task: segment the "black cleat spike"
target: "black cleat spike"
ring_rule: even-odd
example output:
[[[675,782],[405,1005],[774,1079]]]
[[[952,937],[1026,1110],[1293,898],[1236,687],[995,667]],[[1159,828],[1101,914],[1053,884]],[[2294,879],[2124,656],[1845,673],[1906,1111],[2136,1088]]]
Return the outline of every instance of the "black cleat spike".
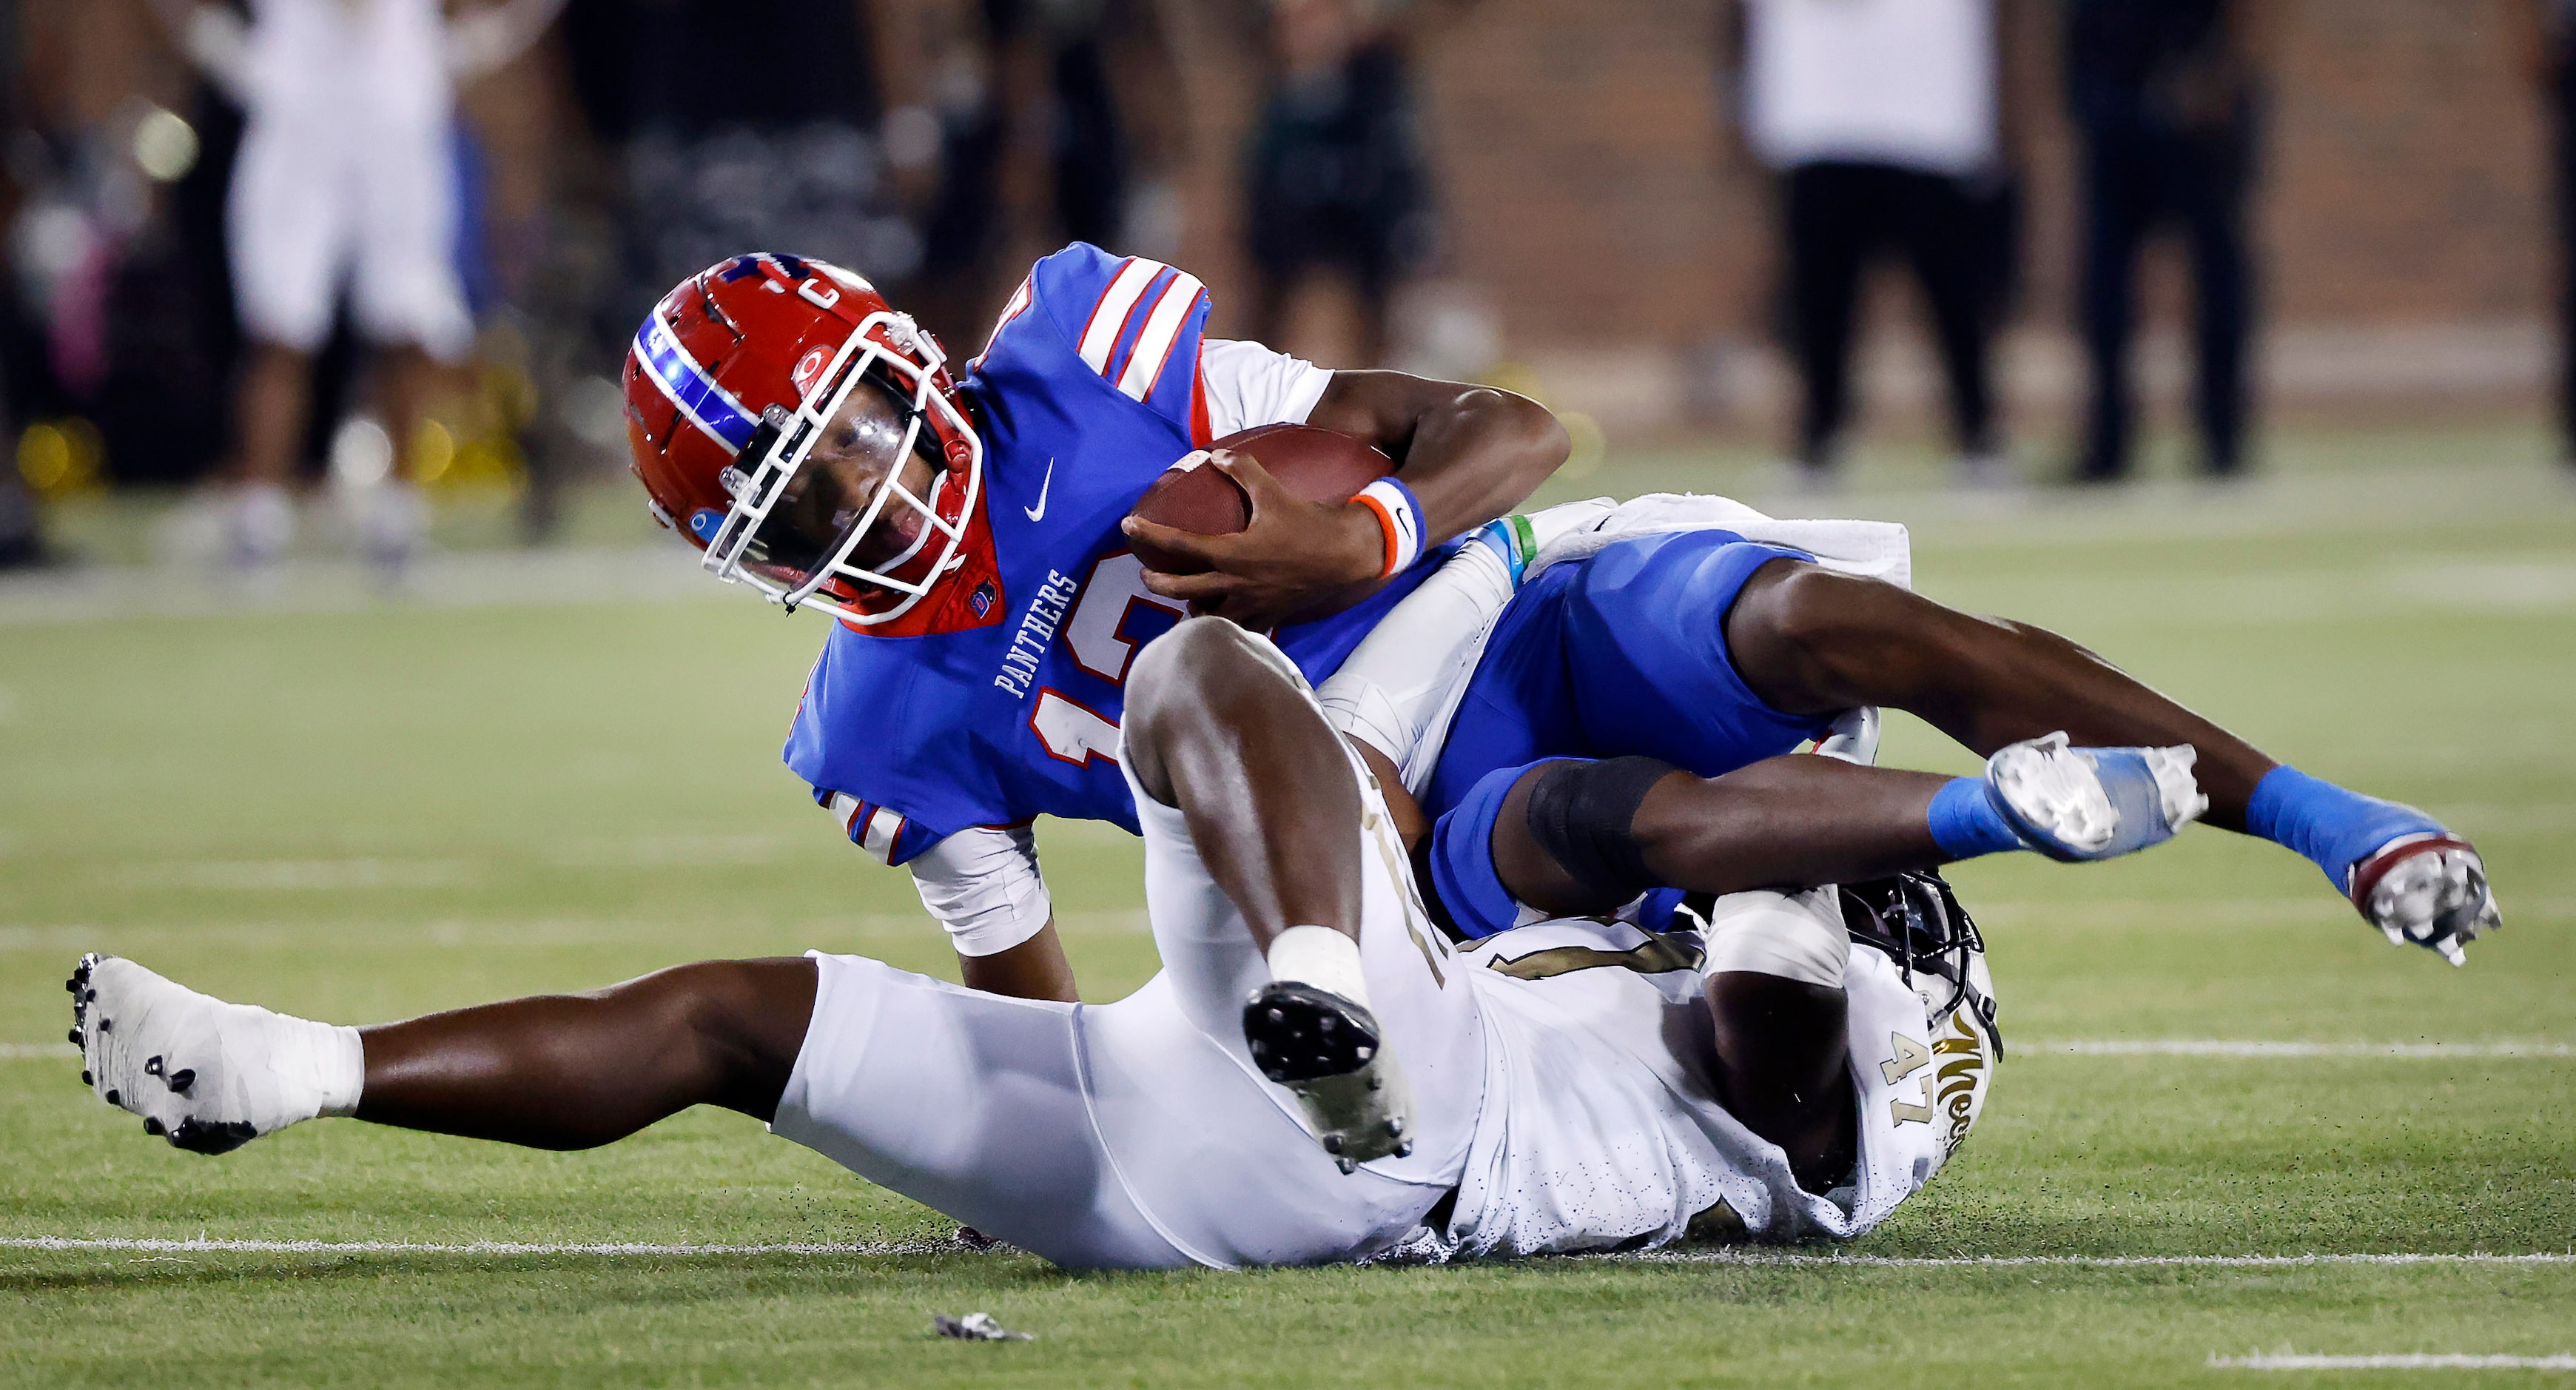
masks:
[[[1343,1144],[1342,1136],[1338,1133],[1327,1133],[1322,1138],[1321,1143],[1328,1154],[1338,1155],[1342,1152]]]
[[[79,1076],[83,1085],[95,1085],[93,1074],[85,1067]]]
[[[182,1095],[187,1095],[193,1086],[196,1076],[194,1069],[182,1069],[169,1075],[166,1079],[168,1087],[172,1092]]]
[[[1261,1049],[1262,1069],[1279,1080],[1292,1083],[1353,1073],[1369,1063],[1380,1046],[1377,1021],[1365,1008],[1341,996],[1301,983],[1275,982],[1260,989],[1244,1010],[1243,1027],[1248,1045]]]
[[[70,1044],[76,1047],[84,1046],[84,1040],[82,1032],[78,1026],[74,1026],[67,1032],[67,1039]]]
[[[118,1090],[112,1088],[106,1092],[104,1099],[111,1105],[122,1105],[121,1095]]]
[[[1411,1140],[1405,1140],[1400,1142],[1393,1151],[1393,1155],[1398,1158],[1409,1157],[1415,1147]]]
[[[166,1128],[158,1118],[147,1117],[143,1123],[144,1130],[149,1136],[160,1137],[166,1134]]]
[[[164,1060],[162,1056],[156,1054],[148,1058],[144,1066],[144,1073],[149,1076],[162,1076],[164,1069]]]
[[[97,1022],[97,1030],[103,1034],[112,1030],[112,1020],[102,1016]]]
[[[254,1126],[244,1120],[210,1125],[191,1117],[182,1120],[169,1135],[170,1141],[175,1147],[206,1155],[218,1155],[237,1149],[257,1136]]]

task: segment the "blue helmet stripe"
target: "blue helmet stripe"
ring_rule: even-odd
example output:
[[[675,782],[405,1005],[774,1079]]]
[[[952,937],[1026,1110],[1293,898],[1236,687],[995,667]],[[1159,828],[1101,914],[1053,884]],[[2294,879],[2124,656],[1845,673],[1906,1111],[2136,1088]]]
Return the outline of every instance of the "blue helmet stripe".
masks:
[[[701,430],[738,455],[749,443],[756,429],[752,416],[689,355],[657,313],[649,315],[635,337],[633,348],[636,358],[666,396]]]

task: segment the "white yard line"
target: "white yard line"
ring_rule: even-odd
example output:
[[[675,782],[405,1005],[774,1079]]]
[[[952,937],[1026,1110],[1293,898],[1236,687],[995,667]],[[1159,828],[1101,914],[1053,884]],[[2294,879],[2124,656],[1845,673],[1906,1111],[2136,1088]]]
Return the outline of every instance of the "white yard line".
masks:
[[[891,1242],[722,1244],[345,1241],[221,1239],[0,1237],[0,1250],[131,1253],[424,1254],[507,1256],[587,1255],[664,1257],[797,1255],[883,1256],[887,1255],[978,1253],[978,1247],[949,1239]],[[2406,1253],[2204,1256],[2110,1256],[2054,1255],[1977,1257],[1908,1257],[1729,1248],[1710,1250],[1660,1251],[1595,1257],[1623,1262],[1801,1267],[1902,1268],[2162,1268],[2263,1268],[2321,1266],[2496,1265],[2576,1265],[2576,1253]]]
[[[2212,1355],[2207,1364],[2212,1368],[2287,1371],[2340,1370],[2513,1369],[2576,1371],[2576,1354],[2533,1356],[2446,1353],[2432,1354],[2334,1355],[2283,1353],[2230,1358]]]
[[[2237,1058],[2576,1058],[2576,1044],[2527,1041],[2403,1043],[2267,1041],[2208,1039],[2152,1039],[2148,1040],[2071,1040],[2034,1042],[2026,1045],[2033,1052],[2096,1056],[2179,1056]]]
[[[74,1059],[81,1055],[78,1049],[66,1042],[49,1043],[24,1043],[0,1044],[0,1061],[54,1058]]]
[[[2273,1268],[2323,1266],[2504,1265],[2576,1265],[2576,1252],[2517,1253],[2346,1253],[2287,1255],[2160,1255],[2114,1256],[2064,1255],[1922,1257],[1833,1254],[1727,1247],[1715,1249],[1658,1250],[1597,1257],[1646,1263],[1813,1266],[1844,1266],[1868,1268],[2009,1268],[2032,1267],[2095,1268]]]
[[[979,1248],[956,1240],[928,1240],[895,1242],[723,1244],[463,1242],[453,1243],[386,1241],[292,1241],[231,1239],[0,1237],[0,1250],[174,1253],[383,1254],[662,1256],[818,1255],[883,1256],[887,1255],[975,1253]]]

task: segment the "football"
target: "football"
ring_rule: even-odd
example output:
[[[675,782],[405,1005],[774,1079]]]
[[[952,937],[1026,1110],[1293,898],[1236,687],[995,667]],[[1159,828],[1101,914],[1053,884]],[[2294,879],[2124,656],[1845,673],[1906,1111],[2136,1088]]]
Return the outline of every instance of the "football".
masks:
[[[1342,502],[1395,469],[1388,455],[1360,439],[1323,428],[1297,424],[1276,424],[1243,431],[1218,440],[1208,447],[1240,452],[1255,458],[1291,492],[1309,501]],[[1249,497],[1223,470],[1207,466],[1206,451],[1194,451],[1170,468],[1147,489],[1130,513],[1166,526],[1207,536],[1242,531],[1249,521]],[[1139,542],[1132,547],[1149,568],[1172,574],[1198,573],[1206,568],[1194,561]]]

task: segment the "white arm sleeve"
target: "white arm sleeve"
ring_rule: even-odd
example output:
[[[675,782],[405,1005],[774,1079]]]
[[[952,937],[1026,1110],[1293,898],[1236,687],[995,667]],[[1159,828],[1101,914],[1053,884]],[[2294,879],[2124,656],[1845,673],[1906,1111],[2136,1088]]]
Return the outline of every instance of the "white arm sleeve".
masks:
[[[1257,342],[1212,339],[1202,340],[1199,366],[1211,437],[1219,439],[1243,430],[1278,423],[1305,423],[1334,374],[1299,358],[1277,352]]]
[[[990,956],[1026,942],[1051,921],[1052,902],[1042,878],[1031,827],[975,828],[952,834],[908,862],[923,905],[948,931],[958,954],[970,957]]]
[[[1419,797],[1427,788],[1453,717],[1495,624],[1515,589],[1506,562],[1485,544],[1468,544],[1386,614],[1317,692],[1328,719],[1341,732],[1375,747],[1397,765],[1407,790]]]

